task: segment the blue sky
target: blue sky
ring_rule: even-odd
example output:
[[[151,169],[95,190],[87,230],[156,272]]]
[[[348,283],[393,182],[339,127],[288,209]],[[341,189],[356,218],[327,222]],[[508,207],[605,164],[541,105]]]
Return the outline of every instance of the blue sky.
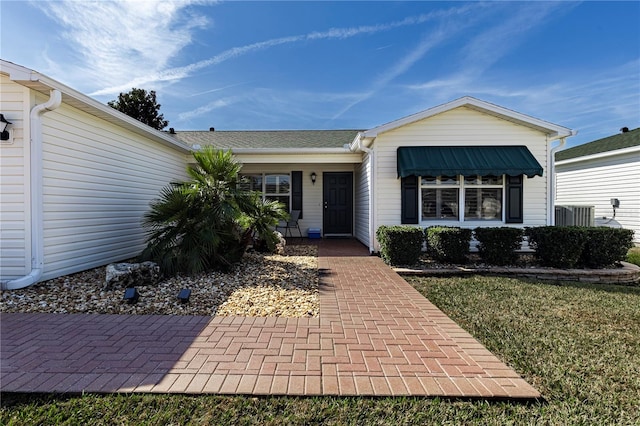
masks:
[[[621,127],[640,128],[640,2],[276,2],[136,1],[127,2],[49,1],[1,1],[1,58],[36,70],[106,103],[133,86],[156,91],[165,116],[176,130],[203,130],[212,127],[222,130],[263,129],[366,129],[468,95],[580,131],[567,142],[571,146],[617,133]]]

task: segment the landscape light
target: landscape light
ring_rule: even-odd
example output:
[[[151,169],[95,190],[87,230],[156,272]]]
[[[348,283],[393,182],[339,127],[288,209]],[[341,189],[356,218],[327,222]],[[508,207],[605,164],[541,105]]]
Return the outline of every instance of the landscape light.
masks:
[[[188,303],[191,294],[191,290],[189,289],[181,289],[177,297],[182,303]]]
[[[123,299],[128,302],[126,303],[133,304],[137,303],[137,302],[139,298],[139,293],[138,293],[136,288],[132,287],[125,289],[125,293]]]

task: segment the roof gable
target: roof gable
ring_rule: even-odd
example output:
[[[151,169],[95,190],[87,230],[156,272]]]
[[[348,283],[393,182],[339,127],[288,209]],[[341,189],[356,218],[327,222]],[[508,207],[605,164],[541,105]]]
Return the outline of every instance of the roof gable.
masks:
[[[424,119],[461,107],[467,107],[517,124],[526,126],[535,129],[555,138],[566,137],[573,135],[573,131],[567,128],[532,117],[491,103],[467,96],[420,112],[382,125],[363,132],[362,137],[367,138],[375,138],[380,134]]]
[[[560,161],[608,152],[638,146],[640,146],[640,128],[639,128],[604,138],[557,152],[555,156],[556,161]]]

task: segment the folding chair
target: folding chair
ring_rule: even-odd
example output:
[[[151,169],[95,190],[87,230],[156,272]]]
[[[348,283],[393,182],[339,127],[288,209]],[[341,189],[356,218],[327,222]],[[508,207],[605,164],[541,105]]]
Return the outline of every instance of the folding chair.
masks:
[[[285,229],[284,235],[286,237],[288,233],[292,238],[293,237],[291,229],[297,229],[299,233],[300,237],[302,237],[301,231],[299,225],[299,219],[301,211],[299,210],[291,210],[290,218],[287,222],[283,221],[279,222],[277,226],[276,225],[276,230],[281,229]]]

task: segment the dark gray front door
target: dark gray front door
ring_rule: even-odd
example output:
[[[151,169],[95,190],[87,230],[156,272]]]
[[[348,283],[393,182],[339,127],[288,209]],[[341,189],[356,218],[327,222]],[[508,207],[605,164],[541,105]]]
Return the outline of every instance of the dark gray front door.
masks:
[[[350,172],[325,172],[323,175],[323,194],[324,216],[323,220],[324,234],[343,235],[351,235],[353,222],[353,174]]]

